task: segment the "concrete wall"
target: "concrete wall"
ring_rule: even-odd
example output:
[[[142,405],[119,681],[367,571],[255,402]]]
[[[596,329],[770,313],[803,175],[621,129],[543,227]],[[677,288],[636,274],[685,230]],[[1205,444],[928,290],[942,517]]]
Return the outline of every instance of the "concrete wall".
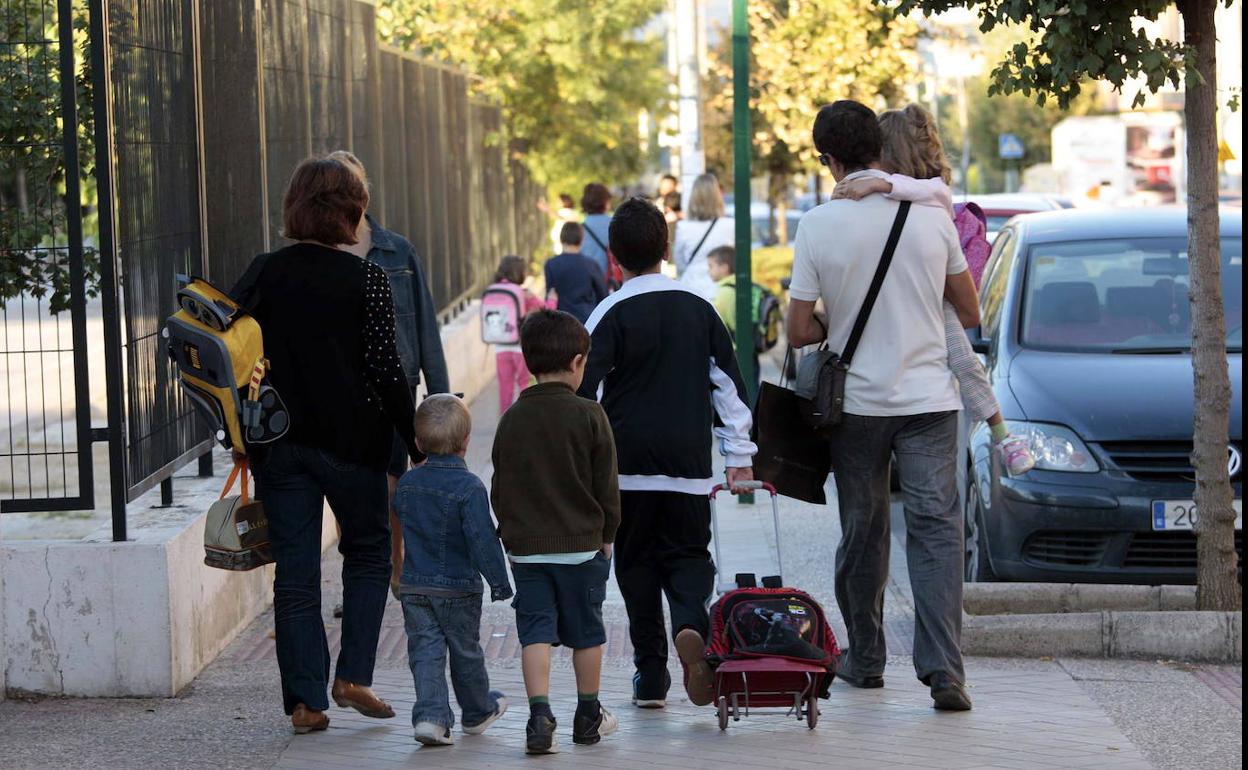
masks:
[[[467,309],[443,327],[442,337],[449,374],[450,385],[453,392],[462,392],[466,401],[471,403],[496,375],[495,359],[491,347],[481,341],[480,328],[480,301],[473,301]]]
[[[164,697],[175,695],[271,602],[272,566],[246,572],[226,572],[203,565],[203,514],[169,536],[123,543],[63,542],[10,543],[0,550],[0,569],[5,575],[6,591],[0,609],[0,622],[4,627],[4,677],[7,690],[55,695]],[[331,545],[336,537],[331,517],[326,515],[322,546]]]

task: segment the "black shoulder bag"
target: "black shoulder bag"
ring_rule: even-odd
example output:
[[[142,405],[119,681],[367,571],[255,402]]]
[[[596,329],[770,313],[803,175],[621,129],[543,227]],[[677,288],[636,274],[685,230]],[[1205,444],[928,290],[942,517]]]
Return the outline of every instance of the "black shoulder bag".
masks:
[[[839,356],[827,350],[826,345],[814,354],[803,359],[804,365],[808,360],[814,367],[804,366],[806,377],[799,371],[799,395],[804,395],[803,381],[814,386],[805,403],[807,422],[817,431],[826,432],[838,425],[842,420],[847,374],[892,260],[911,206],[911,202],[903,201],[899,207],[881,257],[864,300],[842,352]]]

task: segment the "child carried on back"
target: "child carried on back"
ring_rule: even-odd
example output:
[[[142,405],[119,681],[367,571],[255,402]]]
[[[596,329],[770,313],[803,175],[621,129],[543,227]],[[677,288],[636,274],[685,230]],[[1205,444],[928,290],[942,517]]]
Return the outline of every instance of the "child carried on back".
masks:
[[[974,212],[967,207],[955,213],[950,187],[951,173],[933,116],[921,106],[912,104],[900,110],[890,110],[880,114],[879,121],[884,140],[881,163],[889,178],[866,176],[838,183],[831,197],[858,199],[879,192],[891,198],[945,208],[958,226],[969,268],[976,284],[980,283],[990,247],[981,234],[968,237],[962,230],[975,228]],[[982,364],[975,353],[951,303],[945,301],[945,315],[949,365],[958,381],[964,404],[974,420],[987,422],[996,448],[1000,453],[1010,476],[1025,473],[1036,465],[1027,439],[1010,434]],[[972,227],[963,228],[964,220]]]

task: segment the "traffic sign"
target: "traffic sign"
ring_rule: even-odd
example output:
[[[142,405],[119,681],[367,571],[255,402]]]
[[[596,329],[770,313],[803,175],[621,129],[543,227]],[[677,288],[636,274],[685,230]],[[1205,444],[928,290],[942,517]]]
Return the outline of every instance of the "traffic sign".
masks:
[[[999,158],[1006,160],[1018,160],[1023,158],[1025,154],[1025,149],[1023,141],[1018,135],[1009,133],[998,135]]]

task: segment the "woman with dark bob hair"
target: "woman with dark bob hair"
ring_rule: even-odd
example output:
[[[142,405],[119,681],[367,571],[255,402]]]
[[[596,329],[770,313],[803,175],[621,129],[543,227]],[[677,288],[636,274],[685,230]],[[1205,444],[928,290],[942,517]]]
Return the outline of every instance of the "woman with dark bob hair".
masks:
[[[336,158],[311,158],[301,163],[292,176],[283,203],[283,235],[296,243],[255,258],[231,294],[259,320],[273,384],[289,408],[291,430],[271,446],[249,448],[267,516],[276,568],[274,603],[277,651],[285,710],[298,734],[327,728],[330,654],[321,613],[320,577],[322,508],[327,499],[341,529],[343,604],[342,641],[332,687],[333,702],[371,717],[390,718],[395,712],[370,689],[390,573],[390,545],[386,470],[396,429],[413,461],[422,458],[415,445],[413,401],[396,346],[394,312],[388,274],[380,267],[342,249],[356,242],[357,228],[368,203],[368,192],[358,173]]]

